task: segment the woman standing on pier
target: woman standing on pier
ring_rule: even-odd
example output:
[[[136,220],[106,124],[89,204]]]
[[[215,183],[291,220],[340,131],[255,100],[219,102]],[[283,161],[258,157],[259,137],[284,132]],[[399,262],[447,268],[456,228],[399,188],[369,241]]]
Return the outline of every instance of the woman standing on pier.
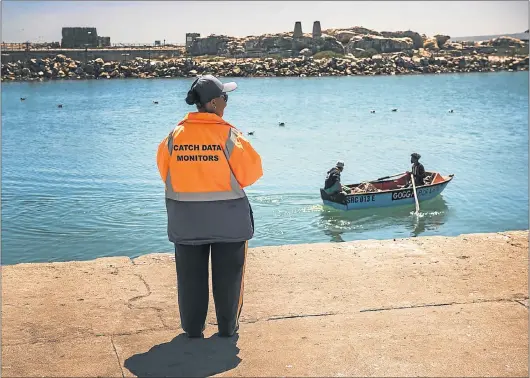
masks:
[[[237,89],[237,84],[232,82],[224,84],[210,74],[196,78],[185,100],[190,105],[196,105],[198,112],[189,112],[158,146],[157,163],[160,175],[166,186],[165,196],[168,221],[167,231],[169,240],[175,244],[175,256],[177,272],[178,298],[182,328],[189,337],[203,337],[209,299],[208,276],[208,263],[211,250],[213,294],[215,302],[219,336],[230,337],[236,332],[243,302],[244,272],[248,242],[254,235],[254,223],[251,207],[243,188],[251,185],[262,176],[261,158],[239,131],[222,119],[228,100],[227,92]]]

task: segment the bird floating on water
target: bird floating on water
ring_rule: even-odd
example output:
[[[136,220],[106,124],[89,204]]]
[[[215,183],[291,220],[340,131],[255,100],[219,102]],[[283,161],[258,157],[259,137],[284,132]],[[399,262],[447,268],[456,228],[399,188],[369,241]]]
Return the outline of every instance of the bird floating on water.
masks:
[[[160,102],[156,101],[153,101],[153,104],[158,104]]]
[[[250,131],[249,133],[248,131],[248,135],[254,135],[254,131]]]
[[[394,108],[390,111],[395,112],[397,112],[398,109],[396,108]]]
[[[64,106],[62,104],[58,104],[58,108],[62,108]]]
[[[27,99],[25,97],[21,97],[20,100],[21,101],[23,101]]]
[[[370,113],[375,113],[375,110],[371,110]]]
[[[279,122],[279,126],[285,126],[285,123],[283,122]]]
[[[452,109],[448,111],[450,112],[448,113],[453,113],[453,109]]]

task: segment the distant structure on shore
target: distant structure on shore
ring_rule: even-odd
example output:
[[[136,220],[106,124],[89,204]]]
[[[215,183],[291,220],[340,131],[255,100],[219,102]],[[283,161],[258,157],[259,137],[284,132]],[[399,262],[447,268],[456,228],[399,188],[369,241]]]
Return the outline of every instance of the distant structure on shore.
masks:
[[[295,23],[293,34],[293,38],[299,38],[303,36],[302,28],[300,20]]]
[[[186,40],[185,47],[187,52],[192,45],[195,40],[195,39],[200,38],[200,33],[186,33]]]
[[[61,48],[86,48],[109,47],[111,46],[110,37],[104,37],[98,36],[96,28],[92,27],[63,27],[62,31]]]
[[[320,26],[320,21],[315,21],[313,25],[313,27],[312,34],[313,38],[317,38],[322,36],[321,25]]]
[[[313,26],[312,33],[312,37],[314,38],[318,38],[322,36],[322,33],[320,21],[314,21]],[[302,26],[300,21],[296,21],[295,24],[293,32],[293,38],[299,38],[303,37],[303,35]]]

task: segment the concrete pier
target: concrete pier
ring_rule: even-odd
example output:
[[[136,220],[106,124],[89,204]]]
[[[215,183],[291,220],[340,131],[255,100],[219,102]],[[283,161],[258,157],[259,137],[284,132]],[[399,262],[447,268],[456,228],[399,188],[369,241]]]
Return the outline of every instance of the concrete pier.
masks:
[[[69,58],[83,62],[99,58],[105,61],[116,61],[133,60],[137,57],[148,59],[153,59],[174,58],[182,56],[182,49],[176,48],[160,48],[155,48],[119,49],[120,48],[106,49],[61,49],[39,50],[8,50],[2,52],[1,60],[2,64],[6,64],[10,62],[22,61],[26,61],[30,59],[36,59],[53,58],[59,54],[63,55]]]
[[[231,339],[217,338],[215,311],[211,300],[204,340],[190,340],[183,336],[179,325],[174,258],[172,254],[150,254],[132,260],[126,257],[96,259],[91,261],[41,264],[22,264],[2,267],[2,377],[55,376],[113,377],[132,376],[393,376],[528,376],[528,231],[503,233],[356,242],[257,248],[249,250],[245,276],[245,296],[239,336]]]

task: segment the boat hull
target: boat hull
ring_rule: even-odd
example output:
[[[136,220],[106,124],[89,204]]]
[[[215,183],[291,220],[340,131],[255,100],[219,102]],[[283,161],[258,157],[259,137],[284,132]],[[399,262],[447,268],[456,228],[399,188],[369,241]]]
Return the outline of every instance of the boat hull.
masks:
[[[415,204],[413,187],[408,188],[362,194],[348,195],[332,198],[321,190],[321,195],[324,205],[341,210],[356,210],[370,208],[381,208]],[[435,184],[422,186],[416,188],[418,196],[418,201],[420,202],[432,199],[441,194],[453,177],[443,182]]]

